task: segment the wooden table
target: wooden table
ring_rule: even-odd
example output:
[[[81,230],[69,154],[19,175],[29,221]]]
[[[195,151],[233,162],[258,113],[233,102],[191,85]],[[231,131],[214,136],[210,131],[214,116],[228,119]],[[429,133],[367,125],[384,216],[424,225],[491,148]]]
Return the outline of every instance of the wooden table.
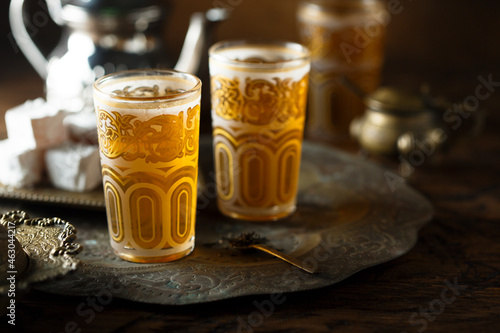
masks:
[[[61,296],[35,291],[16,295],[16,329],[20,332],[231,332],[452,332],[497,332],[500,319],[500,143],[499,136],[500,118],[494,113],[499,111],[500,87],[480,106],[489,109],[490,114],[484,130],[478,137],[464,141],[439,158],[439,163],[418,167],[408,181],[416,189],[428,197],[435,207],[435,218],[422,229],[417,245],[406,255],[381,265],[364,270],[338,284],[318,290],[286,294],[278,304],[269,305],[269,295],[246,297],[192,306],[158,306],[113,299],[106,305],[96,302],[95,298]],[[0,111],[43,94],[41,80],[31,71],[22,71],[23,75],[4,77],[0,81]],[[73,223],[94,218],[96,223],[105,223],[105,213],[33,204],[0,199],[0,210],[24,209],[33,216],[59,216]],[[459,73],[452,68],[432,76],[437,89],[463,98],[474,94],[478,75],[489,75],[487,69],[469,70]],[[414,87],[428,77],[417,68],[403,72],[404,64],[394,63],[386,69],[386,81],[390,83],[412,82]],[[383,160],[385,167],[397,172],[397,164],[393,161]],[[0,325],[2,333],[10,329],[4,316]],[[339,147],[356,154],[357,150],[352,144]],[[493,73],[493,80],[500,81],[499,73]],[[0,131],[5,127],[0,121]]]

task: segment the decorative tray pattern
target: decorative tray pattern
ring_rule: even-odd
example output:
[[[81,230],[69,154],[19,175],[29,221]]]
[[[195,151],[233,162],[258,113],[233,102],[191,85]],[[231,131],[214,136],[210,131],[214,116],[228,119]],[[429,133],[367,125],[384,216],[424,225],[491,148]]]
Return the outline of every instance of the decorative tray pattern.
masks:
[[[38,185],[32,188],[17,188],[6,186],[0,184],[0,198],[14,199],[28,201],[50,203],[81,207],[86,208],[105,209],[105,203],[102,187],[90,192],[82,193],[73,192],[57,189],[47,184]]]
[[[15,236],[23,250],[23,254],[8,266],[8,273],[11,271],[20,277],[16,281],[16,287],[20,289],[27,288],[30,284],[51,279],[65,274],[76,269],[79,262],[75,257],[82,249],[79,243],[74,243],[76,230],[72,225],[56,217],[52,218],[38,218],[30,219],[26,212],[20,211],[13,211],[0,216],[0,224],[7,228],[15,228]],[[3,280],[0,284],[0,294],[7,292],[9,286]]]
[[[212,204],[208,207],[201,206],[197,219],[196,242],[195,252],[184,259],[164,264],[137,264],[126,262],[116,257],[110,249],[106,223],[90,223],[78,228],[78,240],[85,248],[78,256],[81,262],[76,271],[59,279],[34,285],[37,289],[53,293],[82,296],[110,293],[115,297],[149,303],[176,305],[200,303],[246,295],[300,291],[332,285],[365,268],[379,264],[401,256],[412,248],[417,240],[418,230],[432,218],[433,209],[428,200],[405,184],[389,184],[384,170],[368,162],[326,147],[305,142],[303,149],[298,209],[294,215],[282,221],[270,223],[253,223],[237,221],[225,218],[218,214]],[[306,265],[319,268],[316,274],[306,273],[278,259],[261,252],[240,252],[230,248],[223,239],[237,236],[251,230],[269,239],[269,245],[302,260]],[[205,177],[206,185],[203,195],[210,196],[213,179]]]

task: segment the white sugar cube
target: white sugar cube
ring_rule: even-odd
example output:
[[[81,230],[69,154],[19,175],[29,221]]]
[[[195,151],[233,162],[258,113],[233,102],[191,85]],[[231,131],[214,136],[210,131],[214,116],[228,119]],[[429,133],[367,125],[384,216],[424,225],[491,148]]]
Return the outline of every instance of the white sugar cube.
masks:
[[[0,162],[0,183],[3,185],[17,187],[28,187],[32,186],[41,180],[44,167],[43,163],[42,152],[38,150],[20,150],[16,142],[8,139],[0,141],[0,151],[2,154],[2,158]]]
[[[73,141],[78,142],[90,144],[98,145],[98,138],[96,120],[96,116],[94,110],[90,109],[91,110],[83,110],[79,112],[75,113],[71,113],[66,116],[64,120],[64,125],[68,130],[69,136]]]
[[[54,187],[68,191],[79,192],[84,192],[93,190],[102,183],[99,150],[97,146],[80,144],[67,143],[58,147],[47,150],[45,157],[46,166],[49,178]]]
[[[56,107],[46,102],[41,98],[34,100],[30,100],[18,106],[7,111],[5,115],[5,119],[8,137],[12,141],[16,143],[20,149],[44,149],[56,146],[66,141],[68,136],[66,127],[62,123],[67,112],[58,110]]]

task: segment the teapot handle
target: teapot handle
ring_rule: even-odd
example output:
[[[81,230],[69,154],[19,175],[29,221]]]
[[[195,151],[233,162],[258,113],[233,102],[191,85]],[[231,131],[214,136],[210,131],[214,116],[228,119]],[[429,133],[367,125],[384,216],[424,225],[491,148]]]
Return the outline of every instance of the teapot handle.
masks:
[[[10,6],[9,13],[9,17],[12,34],[20,49],[34,68],[43,79],[46,79],[48,74],[47,65],[48,67],[48,61],[40,51],[31,38],[24,22],[23,8],[24,10],[24,0],[12,0]]]
[[[190,23],[187,34],[176,65],[173,69],[183,72],[195,74],[197,73],[202,54],[205,41],[205,33],[204,28],[206,21],[205,14],[198,12],[191,15]]]
[[[229,16],[229,11],[222,8],[213,8],[204,13],[198,12],[192,14],[188,30],[185,39],[184,44],[181,50],[178,61],[174,68],[176,70],[193,74],[197,74],[208,42],[210,32],[210,25],[219,22],[226,20]]]

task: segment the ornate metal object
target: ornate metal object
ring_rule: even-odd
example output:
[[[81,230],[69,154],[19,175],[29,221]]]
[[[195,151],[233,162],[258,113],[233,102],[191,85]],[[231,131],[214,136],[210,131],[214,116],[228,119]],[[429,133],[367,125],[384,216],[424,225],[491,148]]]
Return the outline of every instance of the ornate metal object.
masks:
[[[76,269],[79,262],[74,256],[82,250],[82,245],[73,242],[76,238],[76,230],[72,225],[61,219],[56,217],[50,218],[29,218],[26,212],[20,211],[13,211],[0,216],[0,224],[8,228],[15,226],[15,235],[28,257],[28,265],[21,274],[21,267],[17,267],[18,275],[16,282],[19,289],[25,288],[32,283],[48,280],[65,274]],[[0,285],[0,293],[5,292],[9,286],[6,285]]]
[[[422,150],[429,155],[446,145],[449,145],[455,139],[476,134],[480,129],[484,115],[480,112],[476,112],[466,126],[462,126],[459,131],[452,128],[451,124],[446,122],[446,111],[454,108],[453,104],[441,98],[432,98],[429,94],[428,89],[425,85],[420,94],[407,92],[391,87],[382,87],[370,94],[364,95],[364,101],[366,108],[365,114],[353,120],[350,127],[351,135],[357,139],[363,148],[373,153],[387,155],[400,155],[406,158],[412,158],[411,154],[416,150]],[[465,105],[456,104],[457,110],[464,111]]]
[[[92,221],[78,226],[80,239],[86,250],[79,255],[81,263],[76,272],[55,281],[50,281],[34,286],[40,290],[61,294],[85,296],[109,294],[114,297],[149,303],[177,305],[200,303],[246,295],[309,290],[334,284],[365,268],[385,262],[400,256],[410,250],[416,242],[418,230],[431,219],[433,210],[428,200],[405,184],[392,182],[390,175],[381,168],[349,155],[321,146],[304,143],[299,189],[298,208],[294,215],[285,220],[271,223],[254,223],[237,221],[223,217],[211,206],[199,205],[200,212],[197,218],[196,245],[194,252],[184,259],[164,264],[136,264],[121,260],[113,252],[109,244],[109,236],[104,216],[102,221]],[[243,253],[230,247],[225,240],[252,231],[268,239],[268,245],[301,260],[307,267],[316,268],[316,274],[310,274],[261,252]],[[214,180],[206,177],[208,190]],[[207,190],[201,193],[209,198],[211,192]]]

